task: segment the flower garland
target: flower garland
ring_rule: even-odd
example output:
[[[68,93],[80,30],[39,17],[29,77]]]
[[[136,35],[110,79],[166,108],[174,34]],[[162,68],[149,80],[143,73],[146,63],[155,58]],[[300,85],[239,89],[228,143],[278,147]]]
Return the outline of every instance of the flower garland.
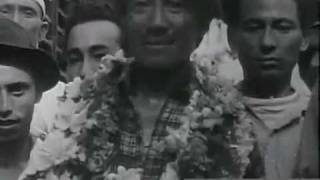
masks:
[[[110,157],[114,150],[114,136],[118,130],[117,117],[113,109],[118,97],[117,86],[125,77],[133,58],[125,58],[121,49],[115,56],[107,55],[103,57],[98,70],[93,76],[83,80],[77,78],[72,82],[67,85],[64,95],[59,98],[59,109],[54,120],[54,130],[47,135],[43,140],[38,140],[30,155],[30,159],[26,169],[19,179],[24,180],[28,179],[37,180],[43,179],[48,180],[65,179],[63,180],[90,179],[108,179],[110,171],[107,167],[110,162]],[[114,73],[120,68],[122,73]],[[125,174],[121,167],[120,174]],[[132,169],[129,173],[132,174]]]
[[[195,69],[197,86],[193,91],[189,104],[185,109],[185,117],[181,119],[183,125],[178,130],[168,129],[169,134],[160,144],[159,149],[163,151],[178,151],[178,155],[176,161],[167,165],[166,172],[162,177],[174,177],[178,176],[183,179],[196,177],[201,178],[240,178],[244,176],[246,169],[250,162],[249,158],[249,154],[253,151],[255,138],[253,131],[252,116],[247,110],[243,102],[241,94],[236,87],[233,80],[227,79],[219,75],[219,65],[224,61],[234,57],[227,48],[215,48],[216,52],[209,52],[212,54],[193,54],[191,60]],[[220,33],[214,33],[211,37],[213,41],[218,43],[225,40]],[[212,31],[219,31],[218,27],[225,25],[219,19],[212,22],[217,24],[212,27],[217,27]]]
[[[119,166],[117,173],[112,173],[108,167],[115,152],[115,140],[118,130],[118,120],[115,113],[116,103],[119,97],[117,85],[126,77],[132,58],[124,58],[122,50],[114,56],[107,55],[102,60],[99,69],[93,77],[83,80],[78,78],[68,85],[63,97],[59,98],[60,105],[59,112],[57,112],[53,131],[43,140],[38,140],[30,156],[30,162],[19,180],[80,180],[84,179],[119,180],[140,180],[142,169],[128,169]],[[197,87],[193,89],[189,105],[185,107],[185,116],[180,119],[182,123],[181,127],[177,129],[167,128],[168,135],[153,148],[159,153],[175,153],[177,158],[173,161],[168,163],[160,179],[165,180],[171,180],[197,177],[202,178],[212,177],[217,178],[242,178],[249,163],[249,154],[253,149],[254,139],[251,118],[242,102],[242,98],[232,81],[223,78],[218,75],[218,66],[224,58],[232,58],[226,49],[220,49],[214,57],[194,55],[192,61],[196,74]],[[120,74],[114,69],[121,68]]]

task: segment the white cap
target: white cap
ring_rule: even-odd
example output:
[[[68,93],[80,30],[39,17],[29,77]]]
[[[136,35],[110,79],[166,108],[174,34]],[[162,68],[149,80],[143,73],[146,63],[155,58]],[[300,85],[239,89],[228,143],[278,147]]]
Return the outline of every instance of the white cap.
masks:
[[[34,0],[41,8],[43,15],[44,16],[46,16],[46,6],[44,0]]]

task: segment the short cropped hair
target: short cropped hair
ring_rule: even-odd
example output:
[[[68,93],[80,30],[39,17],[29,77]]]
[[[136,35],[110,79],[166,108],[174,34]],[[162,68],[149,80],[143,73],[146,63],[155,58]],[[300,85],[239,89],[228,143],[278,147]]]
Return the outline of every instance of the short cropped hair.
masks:
[[[72,28],[80,24],[81,24],[94,21],[104,20],[109,21],[113,23],[119,27],[121,30],[120,19],[113,6],[112,1],[108,0],[87,0],[89,1],[84,1],[79,3],[75,3],[73,7],[70,8],[70,13],[68,19],[67,17],[65,32],[67,33],[64,37],[64,50],[66,50],[67,43],[69,36],[70,32]],[[64,55],[61,60],[59,65],[61,69],[65,70],[67,61]],[[119,40],[121,45],[122,43],[122,34]]]
[[[241,0],[222,0],[222,4],[224,15],[224,21],[230,26],[237,26],[239,22],[240,13],[241,9]],[[298,10],[298,16],[300,23],[302,29],[305,29],[307,27],[306,20],[306,10],[304,7],[304,5],[303,0],[292,0],[296,2]]]
[[[68,19],[67,18],[66,30],[67,37],[73,27],[79,24],[80,24],[93,21],[102,20],[107,20],[114,23],[120,27],[120,21],[111,5],[110,5],[109,1],[97,0],[91,0],[89,1],[85,1],[81,3],[77,3],[75,7],[73,7],[72,12]]]
[[[215,18],[222,18],[222,6],[220,0],[183,0],[187,2],[188,8],[190,8],[194,13],[196,22],[197,22],[199,28],[202,29],[207,30],[212,19]],[[129,0],[118,0],[118,4],[119,3],[117,7],[120,9],[122,9],[118,12],[123,15],[126,15],[127,9],[127,5]]]

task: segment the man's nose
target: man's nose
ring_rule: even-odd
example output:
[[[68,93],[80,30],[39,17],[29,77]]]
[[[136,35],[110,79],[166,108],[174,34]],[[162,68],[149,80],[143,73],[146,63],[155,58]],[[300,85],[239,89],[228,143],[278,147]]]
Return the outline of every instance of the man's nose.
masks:
[[[261,40],[261,49],[263,53],[268,53],[272,51],[276,48],[276,41],[274,33],[271,29],[267,28],[266,29],[263,33]]]
[[[1,92],[0,99],[0,118],[7,118],[12,112],[12,108],[11,104],[10,99],[7,94],[6,92]]]
[[[152,12],[152,16],[150,21],[151,21],[149,26],[147,29],[147,33],[148,33],[155,36],[161,36],[167,33],[168,33],[169,28],[168,24],[168,20],[165,14],[161,5],[159,3],[159,5],[155,7],[154,11]]]
[[[80,78],[85,79],[83,78],[88,77],[92,75],[93,73],[92,67],[91,66],[90,61],[94,61],[89,57],[85,57],[82,65],[80,74]]]

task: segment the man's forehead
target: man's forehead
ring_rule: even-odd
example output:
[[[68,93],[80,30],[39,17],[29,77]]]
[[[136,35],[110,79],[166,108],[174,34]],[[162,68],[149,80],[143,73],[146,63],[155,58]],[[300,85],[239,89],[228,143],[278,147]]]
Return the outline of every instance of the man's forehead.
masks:
[[[297,3],[293,0],[253,0],[255,1],[249,0],[240,0],[241,4],[240,5],[240,17],[245,18],[256,18],[260,17],[277,18],[290,18],[299,20],[298,19],[298,12]]]
[[[0,85],[8,84],[12,83],[21,82],[32,82],[33,80],[31,74],[26,70],[24,70],[24,69],[9,65],[0,64]]]
[[[32,8],[38,12],[42,17],[43,14],[42,9],[38,3],[34,0],[0,0],[0,6],[7,5],[17,6],[28,7]]]
[[[107,45],[112,42],[119,41],[120,39],[120,32],[121,34],[119,27],[113,23],[108,21],[91,21],[93,22],[82,23],[84,24],[79,24],[73,27],[70,32],[68,40],[68,47],[79,46],[90,46],[98,44],[105,44]]]

